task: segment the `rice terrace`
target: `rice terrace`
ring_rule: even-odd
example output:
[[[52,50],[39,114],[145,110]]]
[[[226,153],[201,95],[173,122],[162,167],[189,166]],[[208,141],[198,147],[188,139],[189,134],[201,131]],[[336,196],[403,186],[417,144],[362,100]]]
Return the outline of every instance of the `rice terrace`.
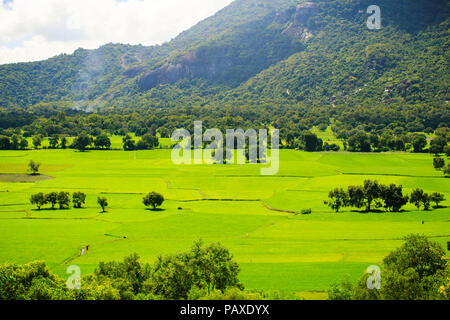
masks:
[[[12,181],[1,176],[0,191],[0,261],[23,263],[35,260],[45,260],[58,275],[65,278],[68,263],[80,266],[83,274],[92,272],[100,261],[120,260],[131,252],[136,252],[146,261],[151,261],[163,253],[174,253],[188,249],[198,238],[208,243],[219,242],[229,248],[242,269],[240,278],[247,289],[275,290],[297,294],[301,297],[324,298],[331,283],[349,274],[353,280],[359,278],[369,265],[378,264],[392,250],[400,245],[404,236],[411,233],[421,233],[445,246],[450,237],[448,201],[442,204],[444,208],[432,211],[420,211],[410,204],[400,213],[385,212],[367,213],[349,210],[337,213],[324,205],[330,186],[343,187],[361,183],[366,179],[374,179],[380,182],[402,184],[407,192],[418,186],[430,193],[440,192],[450,199],[450,180],[446,179],[430,165],[431,156],[426,154],[390,153],[385,154],[313,153],[281,149],[280,170],[276,176],[260,176],[259,165],[196,165],[174,166],[170,159],[170,150],[158,149],[146,151],[100,151],[78,152],[71,150],[2,151],[0,157],[0,171],[5,174],[27,173],[27,164],[31,159],[42,163],[41,173],[53,178],[37,181]],[[71,192],[82,190],[87,196],[84,209],[52,210],[47,208],[39,211],[29,203],[30,194],[41,192],[50,192],[56,190]],[[151,191],[159,191],[167,199],[160,211],[148,211],[142,203],[142,196]],[[109,205],[106,213],[102,213],[96,201],[100,195],[107,197]],[[313,214],[303,215],[301,210],[311,208]],[[89,245],[89,252],[81,257],[80,251]]]

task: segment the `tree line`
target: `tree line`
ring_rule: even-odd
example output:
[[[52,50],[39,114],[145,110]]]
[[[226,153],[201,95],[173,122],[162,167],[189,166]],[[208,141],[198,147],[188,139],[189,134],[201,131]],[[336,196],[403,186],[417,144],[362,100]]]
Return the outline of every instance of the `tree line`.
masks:
[[[374,207],[377,209],[383,208],[387,211],[392,212],[397,212],[401,211],[402,207],[409,203],[413,204],[419,209],[429,210],[433,201],[435,204],[435,208],[439,208],[439,204],[445,200],[445,196],[440,193],[435,193],[429,194],[418,188],[414,189],[410,195],[403,195],[403,186],[394,184],[386,185],[378,183],[378,181],[366,180],[363,185],[355,186],[349,186],[346,191],[342,188],[336,188],[329,192],[328,199],[323,202],[336,212],[338,212],[343,208],[347,207],[361,209],[367,212],[372,211]]]
[[[30,203],[36,206],[38,210],[42,210],[40,209],[47,204],[51,204],[51,209],[55,209],[55,205],[59,205],[59,209],[68,209],[72,201],[73,205],[73,208],[80,209],[85,203],[87,197],[85,193],[81,192],[74,192],[72,195],[72,200],[70,197],[70,193],[61,191],[62,192],[51,192],[47,194],[40,192],[36,194],[31,195],[30,199]],[[147,207],[151,206],[155,210],[162,205],[165,200],[163,195],[156,192],[152,192],[144,196],[143,200],[143,204]],[[109,206],[107,197],[98,197],[97,202],[102,209],[102,213],[106,212],[106,207]]]
[[[30,203],[37,206],[37,209],[40,210],[44,205],[49,204],[51,205],[51,209],[54,209],[57,204],[59,205],[59,209],[68,209],[72,201],[73,207],[78,209],[82,207],[83,204],[85,204],[86,194],[79,192],[74,192],[72,195],[72,200],[70,197],[70,193],[61,191],[62,192],[51,192],[47,194],[40,192],[36,194],[31,195],[30,199]]]

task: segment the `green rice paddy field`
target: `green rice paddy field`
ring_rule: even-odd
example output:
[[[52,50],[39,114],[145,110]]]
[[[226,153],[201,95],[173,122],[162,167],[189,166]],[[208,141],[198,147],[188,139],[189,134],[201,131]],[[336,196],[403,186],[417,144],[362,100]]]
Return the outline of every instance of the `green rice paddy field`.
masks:
[[[331,283],[348,275],[353,279],[360,277],[369,265],[380,264],[384,256],[402,244],[402,237],[411,233],[425,234],[445,247],[450,239],[450,208],[423,212],[408,204],[402,213],[361,213],[348,210],[337,214],[323,204],[331,188],[362,184],[365,179],[376,179],[380,182],[402,184],[408,193],[417,186],[428,192],[441,192],[450,200],[450,181],[433,169],[431,156],[427,154],[389,153],[382,154],[308,153],[281,149],[280,170],[277,176],[260,176],[260,165],[189,165],[177,166],[171,163],[170,150],[126,152],[122,151],[91,151],[82,153],[71,150],[39,150],[35,151],[0,151],[0,263],[7,262],[26,263],[35,260],[45,260],[60,277],[66,277],[65,270],[70,265],[80,265],[83,274],[91,273],[99,261],[119,260],[136,251],[144,261],[152,262],[158,255],[186,251],[198,238],[207,243],[220,242],[231,250],[242,269],[240,278],[247,289],[276,290],[308,297],[321,298]],[[87,195],[87,201],[84,209],[38,211],[28,202],[32,193],[52,191],[84,191]],[[161,211],[147,211],[142,203],[142,195],[152,191],[162,192],[166,199]],[[41,177],[26,176],[27,164],[32,159],[41,163]],[[98,195],[107,197],[109,204],[107,213],[102,214],[96,202]],[[273,210],[297,211],[312,208],[311,216]],[[89,254],[80,257],[80,249],[90,244]],[[450,206],[450,201],[444,201],[443,206]]]

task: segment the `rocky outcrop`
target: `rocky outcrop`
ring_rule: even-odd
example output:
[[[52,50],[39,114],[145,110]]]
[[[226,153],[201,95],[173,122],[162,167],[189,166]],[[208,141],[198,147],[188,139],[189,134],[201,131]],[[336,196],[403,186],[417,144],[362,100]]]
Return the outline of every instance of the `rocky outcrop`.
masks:
[[[141,91],[147,91],[161,84],[172,84],[182,79],[192,79],[197,78],[219,80],[223,75],[238,72],[245,71],[247,67],[240,59],[240,49],[232,49],[236,51],[224,53],[224,49],[216,46],[210,47],[202,47],[178,57],[144,74],[139,81],[139,87]],[[307,40],[313,35],[306,27],[308,20],[319,12],[318,6],[311,2],[303,2],[295,7],[279,12],[268,22],[267,27],[272,23],[280,27],[281,36],[287,37],[292,40],[296,39]],[[131,69],[126,71],[126,74],[134,75],[137,70]],[[261,61],[269,56],[263,57],[255,57]],[[283,25],[288,25],[282,32],[281,29]],[[238,43],[237,48],[242,46]]]
[[[310,38],[313,34],[306,28],[306,24],[310,18],[318,14],[320,10],[314,3],[310,2],[305,2],[297,5],[293,20],[289,25],[282,33],[292,38],[290,39],[298,38],[302,40],[306,40]]]
[[[215,55],[211,56],[207,52],[200,49],[178,57],[172,62],[165,63],[160,67],[145,74],[139,81],[139,86],[141,90],[148,90],[155,87],[160,84],[171,84],[185,78],[189,79],[198,78],[211,79],[220,74],[232,65],[232,62],[228,59],[221,55]]]

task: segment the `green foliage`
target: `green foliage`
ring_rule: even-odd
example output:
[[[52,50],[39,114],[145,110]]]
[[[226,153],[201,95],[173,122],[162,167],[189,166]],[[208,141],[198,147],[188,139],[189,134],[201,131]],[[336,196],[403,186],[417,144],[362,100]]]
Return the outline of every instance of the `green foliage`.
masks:
[[[379,184],[378,181],[366,180],[362,186],[349,186],[347,190],[342,189],[335,189],[329,193],[330,202],[326,202],[331,208],[337,212],[343,207],[354,207],[359,209],[365,207],[366,207],[366,212],[370,212],[372,209],[372,204],[375,203],[377,208],[384,207],[386,211],[399,212],[403,206],[407,205],[409,198],[407,195],[403,195],[403,187],[393,184],[387,185]]]
[[[52,207],[53,210],[55,206],[58,202],[58,193],[56,192],[52,192],[50,193],[45,195],[45,203],[50,203]]]
[[[41,135],[36,135],[34,136],[33,136],[32,140],[34,148],[37,149],[41,146],[42,142],[42,138]]]
[[[383,279],[383,284],[382,295],[384,299],[395,300],[404,300],[431,299],[437,296],[438,289],[445,279],[448,274],[448,265],[445,259],[445,251],[439,244],[429,241],[425,236],[415,235],[406,236],[404,245],[387,256],[383,261],[385,268]]]
[[[72,201],[74,205],[74,208],[81,208],[81,207],[85,202],[86,196],[87,195],[82,192],[74,192],[72,196]]]
[[[130,135],[126,135],[123,139],[123,147],[125,151],[129,151],[136,150],[136,146],[135,142],[131,137]]]
[[[448,125],[449,111],[447,92],[448,74],[446,43],[449,22],[448,7],[445,0],[434,1],[432,6],[425,0],[416,1],[412,4],[384,0],[377,3],[383,11],[383,28],[376,32],[367,29],[365,9],[370,5],[370,1],[356,0],[316,1],[317,11],[305,14],[294,7],[297,3],[293,0],[258,0],[233,3],[219,13],[184,32],[166,45],[149,47],[108,44],[96,50],[76,50],[73,55],[61,55],[45,61],[2,66],[0,77],[0,128],[22,128],[28,133],[50,136],[60,134],[75,136],[85,130],[92,134],[106,129],[110,134],[123,130],[141,135],[172,132],[173,127],[184,127],[189,120],[211,120],[211,128],[234,124],[245,127],[270,125],[298,133],[315,125],[322,128],[332,120],[341,124],[340,131],[358,130],[358,134],[351,139],[351,149],[355,151],[372,149],[382,151],[388,146],[370,147],[362,133],[386,131],[397,129],[413,133]],[[403,150],[406,142],[403,133],[396,132],[393,139],[384,140],[391,150]],[[415,152],[422,152],[427,143],[422,138],[414,143]],[[147,78],[159,85],[149,90],[144,85]],[[83,110],[99,110],[100,117],[92,117]],[[172,80],[170,71],[181,70]]]
[[[121,262],[100,262],[94,273],[84,276],[81,280],[80,290],[69,290],[64,281],[51,273],[44,262],[34,262],[22,266],[14,264],[8,264],[0,265],[0,300],[129,300],[181,299],[230,300],[234,299],[259,300],[264,298],[258,293],[244,293],[238,279],[239,267],[228,250],[219,244],[212,244],[204,247],[201,242],[196,242],[192,249],[188,252],[162,258],[158,258],[154,265],[140,263],[138,254],[133,254],[127,257]]]
[[[65,209],[69,207],[70,203],[70,196],[68,192],[59,192],[57,196],[57,202],[60,208],[61,209]]]
[[[40,166],[41,164],[32,160],[30,160],[30,162],[28,164],[28,168],[32,175],[37,175],[39,171]]]
[[[346,206],[348,202],[348,195],[342,188],[337,190],[337,188],[332,191],[330,191],[329,195],[330,201],[325,203],[332,209],[336,212],[338,213],[341,208]]]
[[[153,272],[149,281],[145,284],[148,290],[153,294],[161,296],[166,299],[186,299],[194,288],[205,290],[209,295],[216,290],[224,291],[229,288],[236,287],[242,289],[237,276],[240,270],[238,264],[233,261],[233,257],[228,250],[219,244],[214,244],[204,247],[201,242],[196,242],[190,252],[158,258],[153,268]]]
[[[65,285],[64,281],[58,278],[50,272],[45,263],[46,262],[36,261],[25,265],[9,264],[0,265],[0,300],[63,300],[70,299],[70,295]]]
[[[35,194],[30,197],[30,203],[37,206],[38,210],[40,210],[42,206],[46,204],[47,203],[45,195],[41,192],[36,194]]]
[[[102,208],[102,212],[104,213],[107,206],[108,206],[108,202],[106,198],[104,197],[98,197],[97,202],[100,206]]]
[[[445,201],[445,197],[444,194],[435,192],[430,195],[430,201],[434,202],[435,204],[435,208],[439,208],[439,204],[444,201]]]
[[[153,149],[159,146],[159,140],[157,137],[153,136],[150,134],[146,134],[141,138],[143,139],[139,140],[136,146],[136,149],[140,150]]]
[[[94,144],[96,148],[105,149],[109,149],[111,146],[111,142],[109,138],[106,134],[102,134],[98,136],[97,136],[94,141]]]
[[[448,263],[445,258],[445,251],[438,243],[430,241],[425,236],[412,234],[406,237],[403,245],[399,248],[393,251],[383,259],[383,270],[381,273],[381,289],[368,289],[367,284],[369,274],[366,274],[358,280],[351,294],[351,299],[356,300],[425,300],[448,299],[448,278],[450,275],[450,271]]]
[[[433,165],[436,170],[442,170],[440,169],[444,168],[445,164],[445,160],[443,158],[439,157],[435,157],[433,160]]]
[[[80,151],[85,151],[88,146],[92,144],[92,139],[84,132],[83,132],[74,139],[72,146],[72,148],[78,149]]]
[[[430,196],[421,189],[417,188],[416,187],[411,194],[410,199],[410,203],[414,204],[419,210],[423,205],[424,211],[429,210],[430,206],[430,202],[431,200]]]
[[[164,201],[164,199],[163,195],[160,194],[155,192],[152,192],[148,194],[143,198],[143,204],[146,206],[152,206],[154,211],[157,207],[161,206]]]
[[[352,300],[353,285],[349,277],[346,278],[340,282],[335,282],[328,291],[328,299],[331,300]]]

